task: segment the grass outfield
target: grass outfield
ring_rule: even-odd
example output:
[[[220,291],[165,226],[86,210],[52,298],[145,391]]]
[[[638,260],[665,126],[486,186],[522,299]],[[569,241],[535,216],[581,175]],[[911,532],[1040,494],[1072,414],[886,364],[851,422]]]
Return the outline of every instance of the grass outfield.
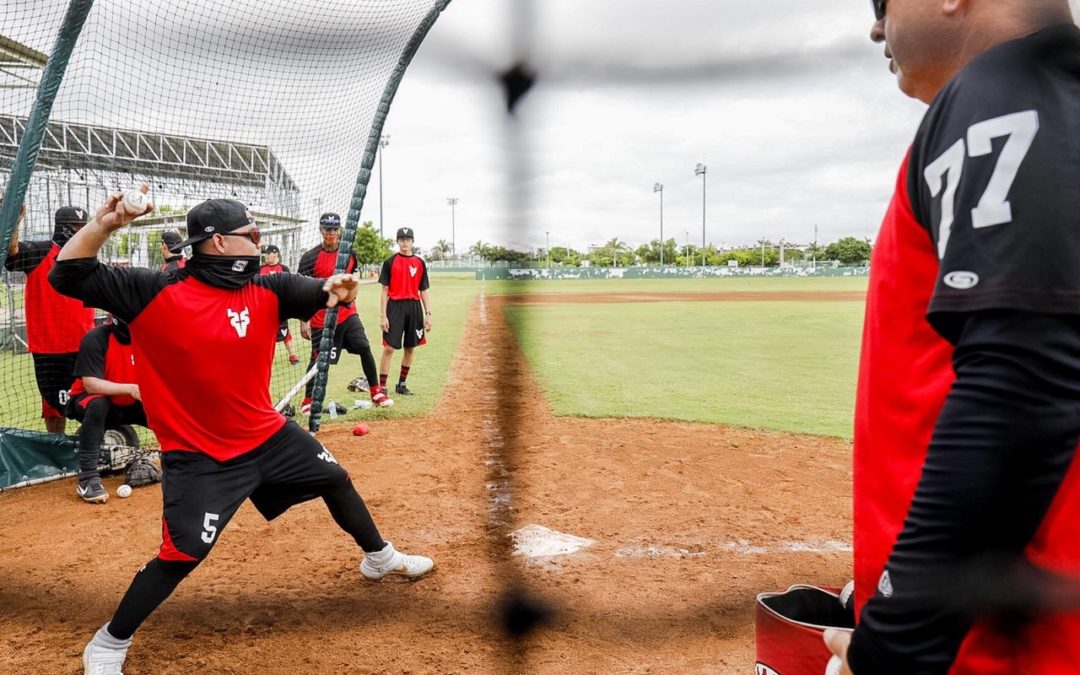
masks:
[[[564,304],[507,308],[507,315],[556,415],[611,417],[655,417],[763,428],[850,438],[863,306],[862,301],[774,302],[658,302],[627,304]],[[662,281],[664,291],[772,290],[863,290],[866,279],[740,279],[726,280]],[[607,291],[628,292],[652,289],[652,282],[604,282]],[[547,282],[563,288],[565,282]],[[601,289],[588,282],[583,287]]]
[[[715,293],[721,292],[814,291],[834,291],[863,292],[867,286],[868,277],[723,277],[706,279],[649,279],[559,280],[536,281],[532,280],[487,281],[484,292],[491,294],[527,294],[625,293],[636,292],[692,292]]]

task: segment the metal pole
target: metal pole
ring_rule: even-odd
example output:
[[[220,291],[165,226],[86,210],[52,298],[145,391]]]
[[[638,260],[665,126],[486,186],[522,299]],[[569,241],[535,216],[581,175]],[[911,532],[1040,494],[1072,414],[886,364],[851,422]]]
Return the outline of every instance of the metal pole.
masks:
[[[384,237],[383,230],[383,224],[384,220],[383,213],[383,182],[382,163],[383,149],[389,145],[389,135],[381,135],[379,142],[379,203],[380,222],[379,227],[380,237]]]
[[[706,203],[706,178],[707,166],[703,163],[698,163],[695,168],[695,175],[701,175],[703,180],[702,207],[702,267],[705,267],[705,261],[706,219],[705,221],[706,213],[705,207]]]
[[[660,195],[660,267],[662,268],[664,263],[663,258],[664,247],[663,228],[663,184],[658,182],[654,184],[653,190],[655,194],[657,191]]]
[[[451,206],[452,214],[452,256],[456,256],[456,230],[455,207],[459,200],[457,197],[447,197],[447,203]]]
[[[546,240],[547,262],[547,266],[550,271],[551,265],[551,261],[550,238],[550,232],[545,230]]]

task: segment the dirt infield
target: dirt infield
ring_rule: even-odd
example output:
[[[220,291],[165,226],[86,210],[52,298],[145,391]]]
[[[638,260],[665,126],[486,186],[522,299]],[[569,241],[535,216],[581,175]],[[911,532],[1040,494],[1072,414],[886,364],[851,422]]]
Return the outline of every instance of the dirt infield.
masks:
[[[482,298],[473,306],[451,382],[433,415],[406,421],[372,422],[373,434],[355,439],[344,426],[326,429],[319,437],[351,472],[386,537],[406,549],[434,556],[438,567],[431,577],[415,582],[365,582],[357,571],[358,552],[319,503],[304,504],[268,525],[246,504],[209,558],[137,633],[125,673],[327,673],[744,673],[753,671],[753,595],[799,582],[841,585],[850,570],[850,448],[844,441],[656,420],[593,420],[553,418],[518,353],[498,364],[482,346],[513,343],[495,303]],[[80,649],[113,609],[135,570],[155,553],[160,539],[160,490],[140,488],[132,498],[93,508],[76,500],[71,480],[0,495],[0,673],[81,673]],[[505,581],[505,563],[495,559],[505,531],[535,524],[596,541],[577,555],[543,558],[513,557],[513,569],[533,592],[557,609],[553,622],[511,658],[489,617]],[[507,460],[498,424],[509,417],[517,426],[521,450]],[[521,390],[502,386],[521,374]],[[120,480],[110,477],[105,484],[113,493]]]

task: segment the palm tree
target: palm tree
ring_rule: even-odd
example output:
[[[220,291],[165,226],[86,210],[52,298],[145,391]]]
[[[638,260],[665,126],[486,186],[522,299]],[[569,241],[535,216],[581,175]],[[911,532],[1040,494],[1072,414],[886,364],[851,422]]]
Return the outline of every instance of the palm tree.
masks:
[[[440,239],[431,249],[431,258],[434,260],[447,260],[450,258],[450,254],[452,250],[452,245],[444,239]]]
[[[479,240],[468,249],[470,254],[478,257],[485,258],[490,246],[481,240]]]

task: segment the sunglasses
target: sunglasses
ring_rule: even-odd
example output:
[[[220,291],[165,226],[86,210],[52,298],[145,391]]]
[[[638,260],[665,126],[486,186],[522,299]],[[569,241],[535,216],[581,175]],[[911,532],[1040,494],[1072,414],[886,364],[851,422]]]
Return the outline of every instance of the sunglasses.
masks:
[[[876,20],[880,21],[884,19],[886,15],[886,10],[887,0],[871,0],[871,2]]]
[[[261,234],[257,226],[248,231],[241,233],[235,233],[231,232],[225,233],[216,233],[224,236],[232,236],[248,238],[254,245],[259,246],[261,239]]]

